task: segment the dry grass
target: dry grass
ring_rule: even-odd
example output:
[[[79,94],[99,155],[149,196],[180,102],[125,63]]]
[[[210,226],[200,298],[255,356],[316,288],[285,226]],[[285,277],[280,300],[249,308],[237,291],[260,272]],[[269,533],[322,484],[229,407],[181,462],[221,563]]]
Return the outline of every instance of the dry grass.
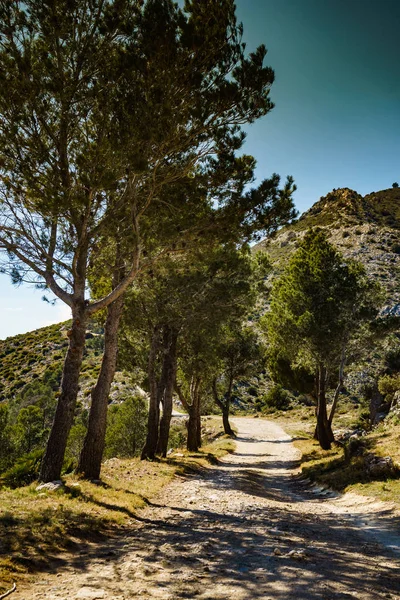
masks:
[[[389,476],[374,479],[366,472],[364,456],[366,452],[379,456],[391,456],[396,466],[400,468],[400,426],[390,422],[382,423],[361,439],[361,451],[347,459],[342,446],[333,446],[330,451],[323,451],[313,437],[315,422],[312,408],[302,407],[295,410],[277,414],[272,417],[280,423],[289,434],[293,436],[295,446],[300,450],[302,455],[301,462],[302,472],[311,479],[341,492],[350,491],[393,503],[400,508],[400,482],[399,471]],[[349,426],[357,420],[357,412],[349,406],[343,405],[339,414],[335,417],[334,428],[341,429]]]
[[[189,453],[183,450],[173,453],[168,459],[152,462],[135,459],[109,459],[104,465],[102,472],[102,483],[98,485],[81,480],[72,475],[65,478],[65,489],[54,492],[36,491],[36,484],[14,490],[0,490],[0,593],[25,574],[48,569],[49,561],[62,560],[62,553],[71,553],[89,545],[103,541],[109,536],[117,535],[131,526],[137,518],[137,511],[158,494],[176,475],[200,470],[235,448],[233,442],[229,439],[219,436],[217,440],[208,442],[199,453]],[[213,425],[217,434],[219,428],[216,421]]]
[[[131,460],[112,459],[104,465],[102,485],[97,485],[69,476],[65,478],[66,489],[55,492],[36,491],[36,484],[14,490],[0,490],[0,589],[5,587],[21,573],[42,570],[50,559],[62,551],[72,551],[78,544],[94,542],[129,525],[135,518],[137,510],[145,505],[146,501],[153,496],[168,483],[179,468],[163,462],[157,463],[142,462],[137,459]]]

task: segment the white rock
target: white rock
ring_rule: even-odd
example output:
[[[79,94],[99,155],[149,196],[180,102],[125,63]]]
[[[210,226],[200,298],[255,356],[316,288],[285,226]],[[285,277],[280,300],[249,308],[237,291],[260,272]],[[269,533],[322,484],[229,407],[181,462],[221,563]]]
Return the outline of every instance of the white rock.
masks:
[[[51,482],[41,484],[35,489],[38,491],[42,490],[46,490],[52,492],[64,488],[64,483],[60,480],[56,480]]]
[[[296,560],[302,560],[306,559],[307,555],[306,551],[303,549],[299,549],[295,550],[291,550],[287,555],[289,557]]]
[[[75,595],[76,600],[100,600],[106,597],[106,595],[105,590],[88,587],[82,587],[78,592],[76,596]]]

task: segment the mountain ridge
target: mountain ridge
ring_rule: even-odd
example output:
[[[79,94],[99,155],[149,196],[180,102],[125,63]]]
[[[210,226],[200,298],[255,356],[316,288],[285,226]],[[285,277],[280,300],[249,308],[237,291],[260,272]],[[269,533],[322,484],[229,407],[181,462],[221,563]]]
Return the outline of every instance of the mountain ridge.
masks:
[[[286,261],[298,245],[307,230],[311,227],[320,227],[327,230],[329,239],[345,257],[359,260],[365,267],[368,274],[380,282],[385,292],[385,301],[382,309],[391,314],[400,314],[400,188],[393,188],[370,193],[364,196],[349,188],[339,188],[322,197],[295,222],[286,226],[277,232],[274,237],[259,242],[253,249],[268,252],[275,272],[281,271]]]

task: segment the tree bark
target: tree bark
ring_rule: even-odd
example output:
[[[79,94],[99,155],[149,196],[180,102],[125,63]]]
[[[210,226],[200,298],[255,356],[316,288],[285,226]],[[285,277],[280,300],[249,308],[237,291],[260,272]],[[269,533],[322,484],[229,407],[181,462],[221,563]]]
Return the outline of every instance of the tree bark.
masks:
[[[170,425],[172,415],[174,382],[175,382],[177,365],[177,342],[178,334],[173,330],[169,330],[169,346],[164,358],[165,378],[165,387],[163,401],[163,411],[159,429],[159,436],[157,448],[157,454],[166,457],[168,448],[168,444]]]
[[[371,391],[371,395],[369,404],[370,414],[370,425],[372,426],[376,423],[378,411],[380,406],[382,402],[382,396],[379,391],[376,384]]]
[[[319,384],[318,393],[317,416],[317,431],[318,441],[322,449],[327,450],[331,449],[331,444],[334,438],[330,424],[328,420],[327,414],[326,391],[326,368],[322,365],[319,366]]]
[[[68,436],[73,422],[79,385],[79,378],[85,345],[85,337],[88,318],[84,300],[77,301],[72,310],[73,321],[69,334],[69,345],[64,364],[59,398],[54,419],[40,471],[39,481],[48,482],[60,479]]]
[[[230,436],[233,437],[235,436],[233,429],[231,427],[229,420],[230,403],[229,401],[225,401],[222,406],[222,413],[224,432],[225,434]]]
[[[187,447],[188,451],[198,451],[199,447],[201,447],[201,426],[200,403],[200,392],[201,378],[196,378],[192,387],[192,403],[189,410],[188,430]]]
[[[229,420],[229,416],[231,397],[232,393],[233,379],[231,376],[229,383],[228,391],[224,400],[220,399],[218,395],[217,384],[217,380],[218,379],[214,378],[212,386],[214,398],[217,404],[222,412],[222,416],[224,431],[225,434],[233,437],[235,436],[234,432],[231,427]]]
[[[198,400],[198,405],[196,417],[197,423],[196,429],[196,433],[197,451],[202,446],[201,425],[201,419],[200,400],[200,396]]]
[[[338,402],[340,393],[343,388],[344,376],[344,369],[346,357],[345,352],[345,348],[343,347],[341,356],[341,360],[339,368],[339,375],[338,384],[335,390],[333,401],[330,412],[329,418],[328,420],[331,427],[334,416]]]
[[[96,384],[91,393],[92,398],[87,431],[81,453],[77,470],[87,479],[99,479],[105,443],[108,403],[110,390],[114,377],[116,368],[118,351],[118,328],[124,305],[124,293],[108,307],[105,327],[104,350],[100,372]]]
[[[160,409],[160,399],[159,395],[160,381],[157,386],[156,364],[160,341],[160,329],[157,325],[153,330],[150,348],[148,367],[150,394],[147,433],[146,442],[141,454],[141,459],[154,459],[157,447],[159,431]]]

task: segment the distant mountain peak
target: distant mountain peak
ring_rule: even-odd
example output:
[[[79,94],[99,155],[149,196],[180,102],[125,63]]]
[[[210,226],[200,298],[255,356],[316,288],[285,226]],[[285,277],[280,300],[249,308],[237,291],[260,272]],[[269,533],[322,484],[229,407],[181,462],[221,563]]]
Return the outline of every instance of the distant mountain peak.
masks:
[[[264,240],[255,246],[253,250],[263,250],[267,251],[278,273],[285,265],[289,256],[298,246],[306,231],[311,227],[323,227],[327,232],[330,240],[346,257],[361,261],[365,266],[369,274],[380,282],[386,291],[386,308],[391,311],[400,304],[400,188],[391,188],[368,194],[364,197],[354,190],[346,187],[333,190],[321,198],[294,223],[283,228],[272,238]]]
[[[363,197],[354,190],[347,188],[340,188],[338,189],[334,189],[325,196],[321,197],[312,207],[301,216],[299,220],[302,221],[306,220],[321,213],[325,213],[331,217],[332,221],[342,218],[346,216],[356,217],[360,216],[363,211]]]

